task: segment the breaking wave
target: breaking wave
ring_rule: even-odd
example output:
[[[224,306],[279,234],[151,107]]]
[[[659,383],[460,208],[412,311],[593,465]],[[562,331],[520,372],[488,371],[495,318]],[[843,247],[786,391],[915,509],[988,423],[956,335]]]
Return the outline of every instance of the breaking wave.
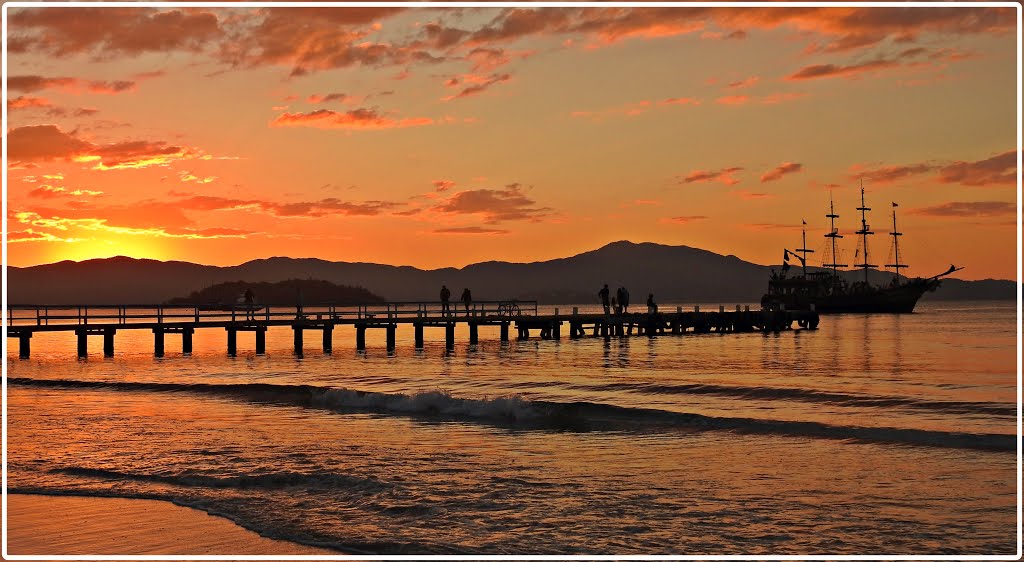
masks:
[[[1017,441],[1015,435],[953,432],[900,428],[844,426],[808,421],[767,420],[739,417],[723,417],[585,402],[561,402],[530,400],[517,396],[477,399],[455,397],[441,390],[410,394],[373,392],[308,385],[285,385],[261,383],[235,384],[196,384],[140,382],[115,382],[8,378],[8,383],[17,386],[128,391],[189,393],[245,400],[250,402],[278,404],[335,411],[343,413],[367,412],[380,414],[484,423],[504,427],[585,431],[719,430],[747,434],[761,434],[966,449],[1001,451],[1016,451]]]

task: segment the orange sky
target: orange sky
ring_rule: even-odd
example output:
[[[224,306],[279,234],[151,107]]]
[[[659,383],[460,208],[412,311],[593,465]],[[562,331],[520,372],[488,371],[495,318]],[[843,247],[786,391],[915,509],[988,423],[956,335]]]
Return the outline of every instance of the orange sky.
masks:
[[[853,263],[859,181],[864,180],[871,214],[873,263],[888,263],[891,201],[899,203],[902,257],[912,275],[933,275],[956,262],[963,278],[1016,278],[1016,10],[1009,8],[432,8],[421,5],[407,8],[9,8],[7,101],[8,259],[15,266],[120,255],[224,265],[277,255],[437,267],[491,260],[532,261],[567,256],[620,239],[690,245],[764,264],[780,262],[782,249],[799,247],[801,219],[820,264],[831,192],[844,236],[841,263]]]

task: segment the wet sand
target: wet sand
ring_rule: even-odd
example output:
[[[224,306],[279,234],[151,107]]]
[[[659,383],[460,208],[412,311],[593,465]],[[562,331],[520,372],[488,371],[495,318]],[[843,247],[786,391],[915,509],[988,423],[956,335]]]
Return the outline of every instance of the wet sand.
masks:
[[[13,555],[317,555],[338,555],[343,553],[263,537],[239,526],[224,518],[212,516],[202,511],[153,500],[8,494],[8,536],[7,553]]]

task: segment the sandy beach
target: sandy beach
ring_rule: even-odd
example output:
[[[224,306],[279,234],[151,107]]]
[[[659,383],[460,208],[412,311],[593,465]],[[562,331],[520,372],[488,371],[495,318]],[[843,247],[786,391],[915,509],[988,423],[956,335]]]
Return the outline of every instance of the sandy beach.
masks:
[[[14,555],[225,555],[234,554],[257,555],[335,555],[342,553],[263,537],[239,526],[224,518],[213,516],[201,511],[154,500],[8,494],[8,534],[7,553]]]

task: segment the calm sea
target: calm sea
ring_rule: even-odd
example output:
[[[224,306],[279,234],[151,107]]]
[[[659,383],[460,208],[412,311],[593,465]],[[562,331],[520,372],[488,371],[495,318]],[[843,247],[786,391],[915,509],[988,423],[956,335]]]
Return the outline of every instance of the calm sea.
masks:
[[[319,352],[319,333],[310,333],[303,358],[293,356],[291,329],[270,329],[265,357],[254,355],[254,334],[240,333],[238,357],[226,357],[224,330],[198,330],[192,356],[182,358],[177,336],[167,336],[167,357],[154,359],[151,332],[119,332],[115,358],[103,359],[99,338],[92,338],[90,358],[76,361],[74,337],[68,333],[35,335],[30,360],[18,360],[16,339],[8,349],[8,491],[165,499],[223,516],[264,535],[353,552],[437,554],[1015,554],[1016,537],[1016,311],[1014,303],[923,302],[912,315],[844,315],[823,317],[819,330],[767,334],[719,334],[499,343],[497,328],[481,328],[479,345],[470,346],[463,326],[453,352],[444,351],[444,330],[426,330],[426,349],[414,351],[411,327],[399,328],[397,352],[387,354],[382,331],[368,332],[366,353],[356,352],[352,327],[336,328],[332,356]]]

